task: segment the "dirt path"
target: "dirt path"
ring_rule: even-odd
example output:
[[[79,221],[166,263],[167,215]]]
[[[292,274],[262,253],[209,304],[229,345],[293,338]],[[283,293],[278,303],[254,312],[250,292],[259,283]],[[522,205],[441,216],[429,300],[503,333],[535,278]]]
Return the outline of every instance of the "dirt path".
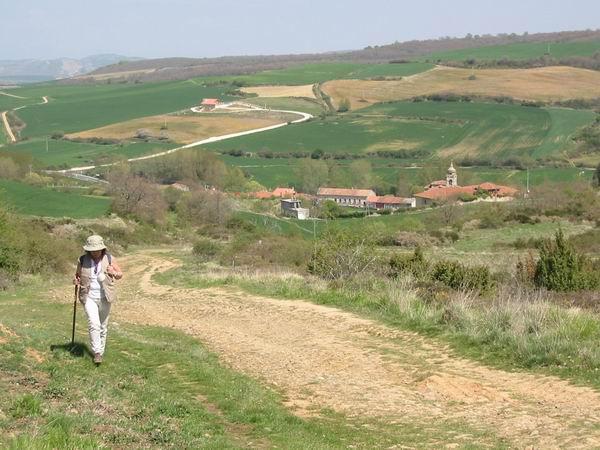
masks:
[[[432,420],[465,423],[475,430],[491,430],[515,447],[554,448],[600,448],[600,395],[592,389],[574,386],[556,378],[495,370],[455,356],[447,347],[413,333],[395,330],[339,310],[300,301],[281,301],[247,294],[234,289],[213,288],[202,290],[187,290],[156,285],[151,278],[153,274],[175,267],[176,263],[161,255],[147,253],[126,257],[120,261],[127,275],[122,285],[122,299],[113,311],[113,320],[173,327],[199,338],[227,364],[235,369],[260,379],[283,392],[289,407],[299,415],[318,414],[320,408],[330,408],[350,416],[367,416],[384,419],[389,423],[411,420],[425,425]]]
[[[0,95],[8,96],[11,97],[21,99],[27,99],[27,97],[24,97],[0,91]]]
[[[6,132],[11,143],[16,141],[16,139],[11,129],[7,116],[7,111],[5,111],[1,113],[2,120],[6,131]]]

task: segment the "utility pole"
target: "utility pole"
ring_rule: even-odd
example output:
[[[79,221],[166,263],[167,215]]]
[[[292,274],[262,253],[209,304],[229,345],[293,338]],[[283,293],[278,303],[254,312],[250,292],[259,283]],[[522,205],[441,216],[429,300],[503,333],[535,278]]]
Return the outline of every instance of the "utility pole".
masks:
[[[527,168],[526,186],[526,192],[525,197],[528,198],[529,198],[530,189],[529,186],[529,168]]]
[[[46,153],[48,153],[49,149],[48,138],[47,136],[45,140],[46,148]]]

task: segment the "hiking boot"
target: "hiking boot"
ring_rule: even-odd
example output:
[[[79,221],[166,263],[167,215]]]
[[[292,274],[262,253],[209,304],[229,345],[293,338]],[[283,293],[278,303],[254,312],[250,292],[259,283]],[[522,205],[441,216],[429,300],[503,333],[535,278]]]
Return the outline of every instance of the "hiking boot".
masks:
[[[94,355],[93,362],[97,365],[101,364],[102,362],[102,355],[99,353],[95,353]]]

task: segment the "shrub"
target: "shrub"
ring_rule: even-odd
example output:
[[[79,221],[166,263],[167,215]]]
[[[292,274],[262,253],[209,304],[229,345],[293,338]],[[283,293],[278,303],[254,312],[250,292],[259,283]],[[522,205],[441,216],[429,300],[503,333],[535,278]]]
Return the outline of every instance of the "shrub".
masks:
[[[350,110],[351,104],[348,98],[343,98],[340,102],[337,111],[340,112],[346,112]]]
[[[413,254],[397,254],[392,256],[389,261],[389,271],[388,275],[395,278],[403,274],[410,273],[418,279],[424,278],[426,274],[428,264],[423,254],[421,247],[417,247]]]
[[[540,247],[540,258],[537,263],[534,277],[534,281],[537,286],[556,291],[575,291],[587,289],[593,289],[600,286],[600,277],[590,261],[587,260],[584,255],[577,253],[572,245],[567,241],[561,228],[556,233],[554,241],[547,241]]]
[[[211,260],[217,256],[220,250],[220,246],[212,240],[206,238],[202,238],[195,243],[192,250],[192,254],[201,262],[206,262]]]
[[[370,238],[356,231],[328,229],[316,243],[314,252],[309,262],[308,267],[309,272],[326,279],[335,280],[351,277],[368,271],[374,264],[377,258],[374,252],[374,245]]]
[[[447,286],[456,289],[477,290],[486,291],[493,287],[493,282],[491,274],[489,270],[486,266],[468,267],[453,261],[439,261],[434,265],[431,276],[435,280],[441,282]]]

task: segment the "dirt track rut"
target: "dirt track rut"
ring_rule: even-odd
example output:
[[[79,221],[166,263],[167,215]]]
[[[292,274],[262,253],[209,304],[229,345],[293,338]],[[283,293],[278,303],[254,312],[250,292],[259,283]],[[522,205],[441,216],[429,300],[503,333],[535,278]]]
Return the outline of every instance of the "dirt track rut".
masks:
[[[415,421],[448,420],[467,424],[475,430],[491,430],[515,447],[556,448],[600,448],[600,395],[592,389],[574,386],[560,379],[492,369],[456,356],[445,346],[413,333],[399,331],[339,310],[300,301],[282,301],[247,294],[235,289],[213,288],[201,290],[172,288],[155,284],[151,278],[153,274],[175,267],[175,262],[157,254],[138,254],[121,260],[127,276],[122,285],[122,299],[113,310],[113,320],[172,327],[199,338],[229,366],[274,386],[283,393],[288,406],[299,415],[318,414],[321,408],[329,408],[350,416],[370,416],[392,422],[410,419]]]

